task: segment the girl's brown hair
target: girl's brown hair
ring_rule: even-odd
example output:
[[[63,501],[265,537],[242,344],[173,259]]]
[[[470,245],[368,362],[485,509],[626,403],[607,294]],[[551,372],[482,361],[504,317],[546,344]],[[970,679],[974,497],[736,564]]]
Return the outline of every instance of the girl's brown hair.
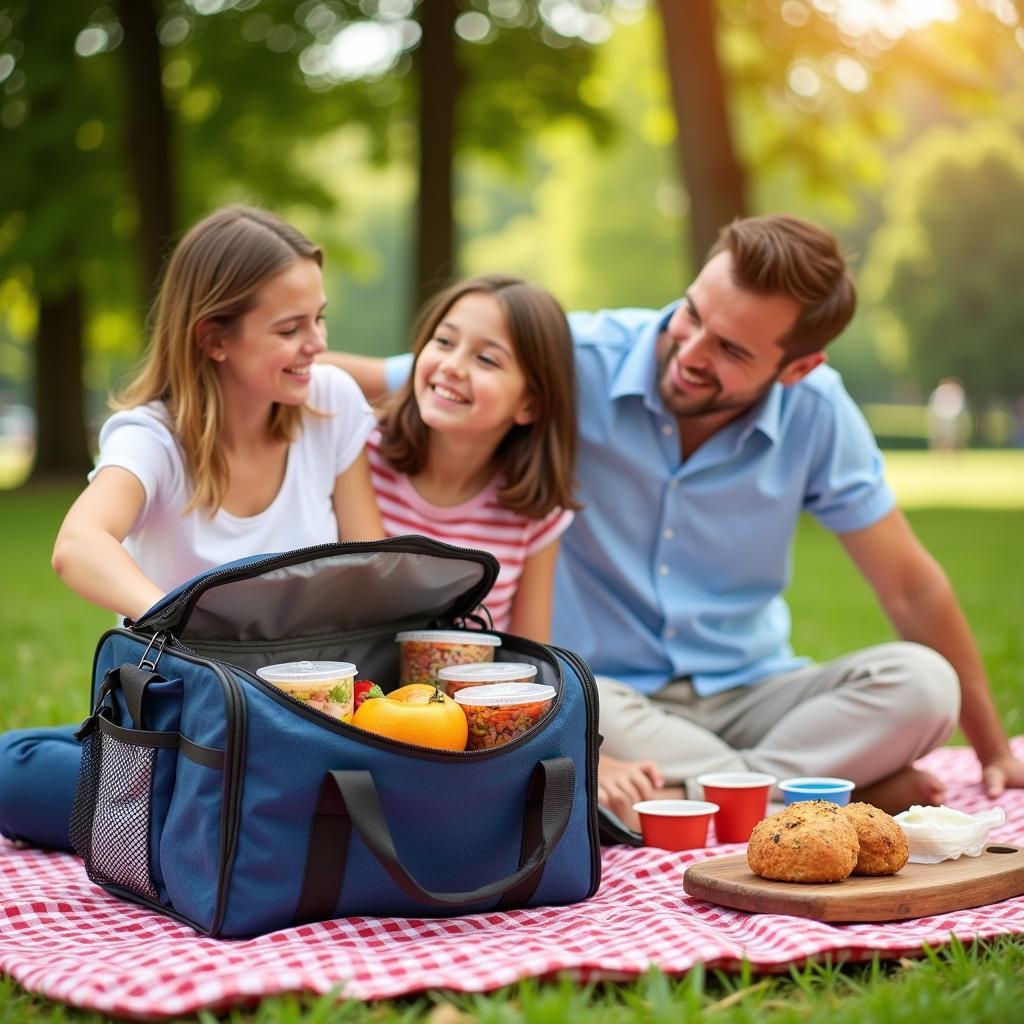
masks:
[[[269,279],[299,259],[310,259],[322,266],[322,250],[279,217],[259,209],[236,205],[219,209],[196,224],[178,244],[164,271],[152,315],[152,328],[148,348],[135,375],[110,404],[115,409],[130,408],[153,401],[164,401],[194,486],[188,509],[200,507],[212,514],[219,508],[228,484],[228,465],[219,444],[223,412],[221,391],[214,364],[196,335],[200,325],[210,321],[227,332],[252,308],[258,291]],[[301,425],[304,407],[274,404],[269,427],[273,437],[291,442]]]
[[[526,426],[514,425],[497,448],[496,457],[502,480],[497,497],[505,507],[530,518],[541,518],[556,507],[572,509],[580,507],[573,497],[576,436],[574,353],[570,330],[562,307],[547,291],[514,277],[487,275],[460,282],[437,295],[424,306],[414,327],[412,349],[415,362],[448,311],[464,295],[475,293],[492,294],[503,310],[517,360],[535,404],[535,420]],[[411,375],[385,405],[381,423],[381,454],[400,472],[412,476],[425,466],[429,430],[419,414]]]

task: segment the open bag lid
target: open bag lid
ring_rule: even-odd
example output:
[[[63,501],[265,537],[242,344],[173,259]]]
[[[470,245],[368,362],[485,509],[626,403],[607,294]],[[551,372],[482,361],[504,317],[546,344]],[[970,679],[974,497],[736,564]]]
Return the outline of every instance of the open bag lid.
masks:
[[[489,552],[446,544],[417,535],[406,535],[379,541],[326,544],[235,561],[210,570],[181,585],[128,626],[143,633],[169,633],[182,639],[246,641],[288,639],[336,633],[348,633],[385,624],[451,623],[473,612],[491,590],[500,566]]]

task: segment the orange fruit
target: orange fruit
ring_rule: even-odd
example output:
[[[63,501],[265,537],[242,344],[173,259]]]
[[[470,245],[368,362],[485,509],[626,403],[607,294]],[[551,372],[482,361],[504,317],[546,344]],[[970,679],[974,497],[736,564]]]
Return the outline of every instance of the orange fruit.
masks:
[[[354,713],[351,725],[394,740],[431,748],[447,750],[465,750],[468,733],[467,721],[461,706],[433,686],[425,684],[410,684],[393,691],[384,697],[365,700]]]

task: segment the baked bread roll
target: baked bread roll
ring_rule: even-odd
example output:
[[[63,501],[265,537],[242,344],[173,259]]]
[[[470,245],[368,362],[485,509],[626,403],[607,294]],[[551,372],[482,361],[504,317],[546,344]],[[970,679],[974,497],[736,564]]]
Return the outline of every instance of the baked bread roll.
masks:
[[[852,874],[872,876],[891,875],[901,870],[909,859],[909,844],[905,835],[896,821],[884,811],[868,803],[856,802],[842,808],[842,813],[855,826],[859,844],[859,854]]]
[[[747,860],[752,873],[771,880],[813,883],[840,881],[850,875],[858,858],[859,844],[855,827],[836,804],[821,800],[797,802],[763,820],[755,826],[747,848]]]

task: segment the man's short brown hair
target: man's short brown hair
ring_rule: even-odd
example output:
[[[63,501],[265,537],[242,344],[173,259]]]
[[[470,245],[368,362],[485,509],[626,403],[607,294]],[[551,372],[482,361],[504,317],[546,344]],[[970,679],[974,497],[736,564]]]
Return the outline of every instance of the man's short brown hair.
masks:
[[[856,306],[856,293],[846,260],[835,235],[824,227],[792,215],[775,214],[737,219],[722,229],[708,259],[724,251],[731,253],[733,280],[742,289],[765,295],[785,295],[800,304],[801,311],[796,323],[780,343],[785,352],[784,363],[819,351],[841,333],[853,316]]]

